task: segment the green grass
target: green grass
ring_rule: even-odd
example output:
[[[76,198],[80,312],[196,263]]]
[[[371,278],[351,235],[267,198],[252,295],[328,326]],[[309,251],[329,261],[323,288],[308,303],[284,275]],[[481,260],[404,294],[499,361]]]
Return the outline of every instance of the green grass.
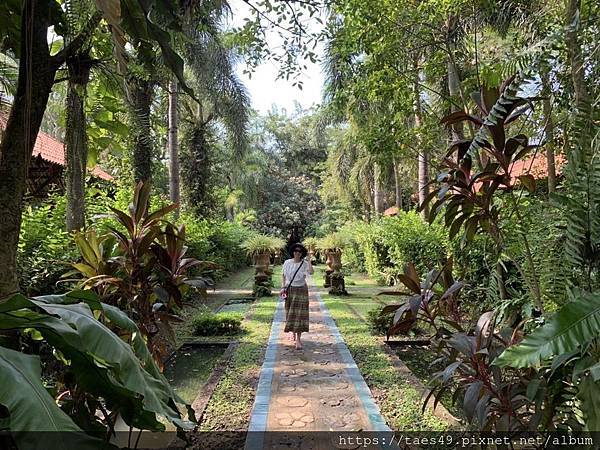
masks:
[[[247,319],[242,323],[246,333],[241,337],[239,345],[234,353],[226,370],[208,404],[200,427],[200,431],[223,430],[246,430],[249,423],[250,414],[254,401],[258,379],[267,344],[274,312],[278,299],[275,293],[279,290],[281,275],[281,266],[277,266],[273,275],[274,287],[274,295],[270,297],[263,297],[254,303]]]
[[[350,306],[358,313],[360,317],[366,320],[368,312],[373,309],[382,305],[372,299],[364,298],[345,298],[345,304]]]
[[[345,281],[348,286],[367,287],[373,287],[377,291],[384,286],[379,285],[375,280],[370,279],[367,275],[359,273],[353,273],[345,277]]]
[[[199,295],[195,296],[192,301],[184,306],[178,315],[184,319],[184,322],[174,324],[175,335],[178,346],[187,341],[192,340],[199,341],[193,334],[192,318],[199,312],[204,309],[208,309],[215,311],[221,307],[231,298],[243,297],[250,294],[215,293],[209,289],[206,300]],[[217,282],[216,288],[230,290],[252,289],[252,279],[254,271],[254,267],[246,267],[224,279]],[[244,304],[244,313],[248,307]]]

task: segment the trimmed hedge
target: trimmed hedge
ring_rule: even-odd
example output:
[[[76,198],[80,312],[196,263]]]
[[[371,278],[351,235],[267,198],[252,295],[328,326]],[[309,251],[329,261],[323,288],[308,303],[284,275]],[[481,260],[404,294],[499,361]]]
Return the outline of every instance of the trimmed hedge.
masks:
[[[429,225],[415,211],[401,213],[395,217],[384,217],[370,223],[360,222],[344,226],[345,230],[352,230],[354,244],[345,254],[345,260],[356,269],[360,270],[364,268],[368,274],[379,282],[393,284],[397,275],[401,273],[409,262],[413,262],[420,273],[425,273],[433,268],[438,267],[440,262],[446,258],[449,247],[444,228],[436,223]]]
[[[243,319],[243,315],[239,313],[227,312],[215,314],[209,311],[204,312],[204,311],[193,317],[193,327],[194,335],[199,336],[213,336],[234,335],[240,333],[242,329],[241,324]]]

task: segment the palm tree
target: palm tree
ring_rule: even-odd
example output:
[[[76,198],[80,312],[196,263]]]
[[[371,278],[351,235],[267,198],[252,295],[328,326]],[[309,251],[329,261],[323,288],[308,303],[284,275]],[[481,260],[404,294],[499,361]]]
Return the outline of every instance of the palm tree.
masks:
[[[234,69],[234,55],[221,42],[218,29],[219,10],[212,17],[213,23],[202,23],[202,32],[197,29],[188,31],[189,39],[185,46],[185,52],[194,80],[192,84],[197,100],[188,99],[185,105],[187,113],[186,118],[189,125],[186,134],[187,149],[182,162],[185,167],[183,178],[187,203],[201,216],[206,205],[209,170],[209,162],[211,150],[210,139],[213,124],[217,122],[222,124],[228,135],[233,161],[241,161],[247,146],[247,130],[250,102],[245,88],[236,75]]]
[[[68,82],[66,102],[65,157],[66,162],[65,191],[67,201],[66,216],[66,228],[68,232],[82,229],[85,225],[85,183],[88,154],[88,142],[86,124],[85,102],[87,95],[87,87],[90,80],[91,68],[100,62],[90,56],[92,49],[92,35],[90,35],[88,41],[73,55],[67,59],[66,63],[68,71]],[[91,16],[94,12],[94,5],[88,1],[80,1],[68,0],[64,4],[67,25],[65,35],[65,41],[69,42],[82,30],[82,18]]]
[[[81,28],[81,32],[67,43],[55,54],[48,44],[49,27],[56,25],[55,31],[64,30],[60,6],[55,0],[24,0],[15,2],[0,2],[0,15],[9,21],[12,25],[0,27],[0,40],[3,50],[19,61],[19,71],[16,91],[0,147],[0,233],[0,300],[17,291],[16,258],[27,172],[33,148],[47,104],[49,95],[53,88],[57,71],[64,65],[67,59],[76,55],[94,32],[103,17],[110,23],[116,55],[121,61],[127,40],[134,41],[159,42],[165,65],[175,72],[181,82],[183,77],[181,59],[173,50],[170,43],[171,34],[177,32],[180,25],[176,20],[171,20],[164,26],[157,23],[155,15],[164,14],[173,19],[175,6],[167,2],[134,0],[127,2],[128,14],[121,15],[120,2],[94,2],[94,8],[90,18]]]
[[[178,133],[178,88],[176,80],[170,80],[168,90],[168,145],[169,167],[169,191],[171,203],[180,204],[180,181]],[[179,212],[179,207],[175,212],[177,216]]]

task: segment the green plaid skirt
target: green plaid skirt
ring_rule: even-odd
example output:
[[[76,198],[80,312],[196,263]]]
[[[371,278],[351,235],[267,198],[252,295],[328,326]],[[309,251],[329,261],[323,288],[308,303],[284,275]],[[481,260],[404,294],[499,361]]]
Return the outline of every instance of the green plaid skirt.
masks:
[[[286,322],[284,332],[309,332],[309,308],[308,289],[307,285],[297,287],[291,286],[287,297],[285,300],[285,304]]]

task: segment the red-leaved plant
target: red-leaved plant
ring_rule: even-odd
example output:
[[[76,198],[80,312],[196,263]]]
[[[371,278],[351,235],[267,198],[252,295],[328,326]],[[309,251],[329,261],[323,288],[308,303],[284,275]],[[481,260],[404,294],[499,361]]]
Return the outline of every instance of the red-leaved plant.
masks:
[[[385,306],[381,314],[394,313],[393,323],[387,335],[406,334],[420,322],[425,323],[431,331],[431,349],[439,355],[432,365],[444,367],[434,374],[431,380],[431,391],[422,408],[427,406],[430,397],[434,395],[434,408],[446,391],[452,391],[454,402],[461,398],[464,415],[470,423],[476,422],[479,429],[489,431],[503,431],[526,430],[532,423],[532,417],[538,412],[541,404],[535,397],[541,390],[528,397],[528,384],[535,380],[540,384],[539,375],[533,370],[526,373],[502,369],[493,365],[494,359],[519,337],[517,331],[507,327],[496,330],[493,311],[484,312],[475,323],[461,310],[460,293],[466,283],[454,280],[452,273],[452,259],[439,271],[431,271],[422,280],[411,263],[399,277],[400,281],[408,290],[399,292],[385,292],[379,295],[392,295],[408,297],[404,303]]]
[[[93,230],[75,234],[75,241],[80,251],[82,260],[72,266],[84,277],[78,282],[82,288],[95,290],[105,302],[118,306],[135,320],[146,339],[149,349],[158,363],[162,364],[174,343],[174,336],[170,323],[181,320],[174,314],[182,307],[182,297],[190,286],[197,288],[204,294],[212,283],[210,279],[199,276],[190,276],[193,268],[198,274],[207,269],[219,268],[216,264],[186,257],[185,226],[176,227],[164,217],[178,206],[170,205],[150,213],[148,207],[150,184],[138,183],[128,213],[111,207],[112,215],[122,229],[110,227],[108,233],[99,237]]]

